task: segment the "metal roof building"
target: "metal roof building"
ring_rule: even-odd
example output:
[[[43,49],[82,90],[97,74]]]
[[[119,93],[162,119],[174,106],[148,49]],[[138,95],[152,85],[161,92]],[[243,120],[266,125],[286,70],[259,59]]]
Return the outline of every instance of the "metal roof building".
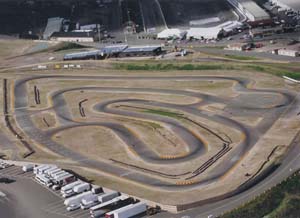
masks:
[[[231,4],[247,17],[250,22],[257,22],[270,19],[270,15],[264,10],[259,6],[258,7],[257,3],[252,0],[229,0],[227,1]]]

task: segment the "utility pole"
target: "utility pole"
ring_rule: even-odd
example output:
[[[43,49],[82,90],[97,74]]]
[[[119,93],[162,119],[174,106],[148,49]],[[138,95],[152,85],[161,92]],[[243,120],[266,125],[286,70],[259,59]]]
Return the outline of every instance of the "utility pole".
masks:
[[[101,24],[97,24],[98,33],[99,43],[101,42]]]

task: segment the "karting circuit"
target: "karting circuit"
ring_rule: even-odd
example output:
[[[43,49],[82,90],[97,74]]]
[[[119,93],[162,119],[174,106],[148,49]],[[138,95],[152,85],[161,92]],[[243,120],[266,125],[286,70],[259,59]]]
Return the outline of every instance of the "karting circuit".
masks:
[[[258,176],[274,168],[274,164],[287,150],[300,127],[293,122],[299,100],[296,92],[286,86],[282,78],[263,73],[230,71],[222,72],[207,71],[179,73],[171,72],[117,72],[110,70],[89,69],[82,73],[83,69],[61,73],[60,71],[24,73],[15,80],[9,79],[3,87],[11,102],[10,106],[14,116],[6,120],[12,131],[20,130],[24,136],[18,136],[28,150],[58,163],[75,166],[92,171],[109,181],[108,185],[132,195],[168,206],[170,211],[179,211],[234,195],[257,181]]]

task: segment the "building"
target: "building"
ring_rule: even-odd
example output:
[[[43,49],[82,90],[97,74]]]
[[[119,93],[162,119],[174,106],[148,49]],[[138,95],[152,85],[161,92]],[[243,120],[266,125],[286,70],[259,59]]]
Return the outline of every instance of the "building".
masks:
[[[166,29],[161,32],[157,34],[157,38],[160,39],[181,39],[185,37],[187,33],[187,31],[185,31],[178,29],[174,29],[174,28],[172,29]]]
[[[247,44],[243,43],[234,43],[236,44],[231,44],[227,45],[227,48],[226,46],[225,50],[238,51],[243,51],[247,50],[248,46],[249,47]]]
[[[64,60],[74,60],[103,59],[109,58],[116,57],[114,58],[121,57],[119,58],[126,57],[144,57],[155,56],[159,55],[163,53],[162,48],[161,46],[134,46],[130,47],[127,45],[114,45],[110,46],[107,46],[99,50],[88,51],[84,52],[80,52],[67,54],[64,56]]]
[[[227,0],[230,4],[234,6],[238,11],[247,17],[249,23],[251,24],[266,23],[271,21],[271,18],[269,14],[258,5],[257,4],[255,1],[251,0]]]
[[[140,57],[155,56],[159,55],[163,53],[162,48],[161,46],[157,46],[153,45],[154,46],[137,46],[127,47],[126,49],[119,53],[118,57]]]
[[[93,59],[95,60],[100,59],[104,59],[103,55],[102,55],[101,51],[97,50],[95,50],[93,51],[79,52],[75,53],[65,54],[64,56],[64,60],[89,60]]]
[[[209,27],[207,28],[190,28],[187,33],[187,38],[192,38],[201,40],[204,39],[218,39],[222,32],[222,29],[218,27]]]
[[[202,39],[216,39],[229,34],[242,27],[244,25],[243,24],[237,21],[228,21],[214,27],[190,28],[187,32],[187,38]]]
[[[92,42],[96,41],[97,37],[97,34],[94,32],[55,32],[51,35],[50,40],[54,41],[71,42]]]
[[[300,12],[300,1],[298,0],[271,0],[269,1],[276,5],[285,10],[292,10],[296,12]]]
[[[279,49],[278,51],[278,55],[288,56],[293,57],[300,57],[300,50],[298,49],[299,50],[295,49],[290,49],[282,48],[284,49]]]
[[[49,18],[47,22],[47,25],[44,31],[43,35],[43,39],[48,40],[54,32],[60,32],[62,29],[64,19],[59,17],[52,17],[54,18]]]
[[[271,36],[274,34],[278,34],[283,33],[283,31],[282,27],[275,27],[273,28],[257,28],[251,29],[249,33],[251,37],[256,38],[261,38]]]

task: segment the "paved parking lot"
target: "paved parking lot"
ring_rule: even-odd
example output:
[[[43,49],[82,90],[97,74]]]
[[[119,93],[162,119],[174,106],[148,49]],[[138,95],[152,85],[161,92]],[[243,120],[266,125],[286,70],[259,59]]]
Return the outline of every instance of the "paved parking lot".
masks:
[[[0,183],[0,190],[7,195],[7,199],[0,201],[0,208],[5,208],[4,214],[6,218],[67,218],[80,218],[89,217],[89,210],[82,210],[80,209],[72,212],[68,212],[64,204],[63,205],[64,200],[59,193],[61,191],[54,191],[37,183],[34,178],[34,174],[31,172],[24,173],[20,166],[12,166],[5,169],[0,169],[0,177],[6,177],[15,180],[15,182],[8,184]],[[1,213],[2,216],[2,210]]]

